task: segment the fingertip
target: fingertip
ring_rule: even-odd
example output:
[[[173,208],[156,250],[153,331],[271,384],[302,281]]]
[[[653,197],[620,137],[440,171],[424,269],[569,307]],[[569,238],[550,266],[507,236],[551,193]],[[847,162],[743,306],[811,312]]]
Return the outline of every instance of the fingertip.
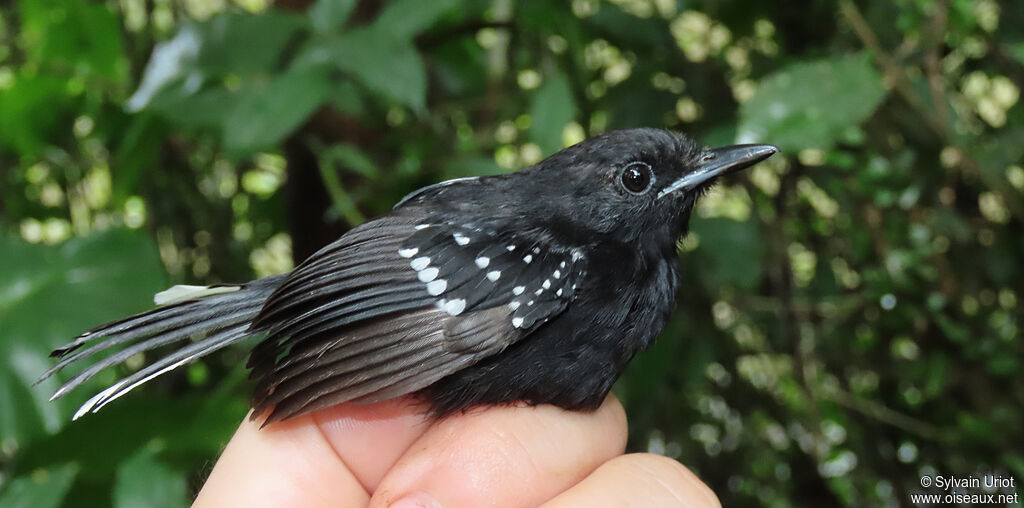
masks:
[[[693,500],[690,506],[709,507],[722,507],[716,494],[688,468],[678,461],[664,456],[648,453],[638,453],[623,456],[623,461],[632,462],[632,466],[638,468],[646,473],[652,478],[658,479],[663,487],[673,496],[680,499]]]
[[[609,393],[605,400],[597,411],[605,413],[606,425],[608,429],[608,435],[618,437],[618,449],[620,454],[625,450],[628,436],[628,419],[624,407],[614,394]]]
[[[582,481],[545,504],[544,508],[557,508],[583,506],[597,508],[629,505],[642,506],[672,506],[692,508],[720,508],[721,504],[712,490],[687,468],[677,461],[663,456],[647,453],[636,453],[617,457],[603,464]]]
[[[195,501],[193,507],[245,506],[254,507],[269,506],[334,506],[368,502],[369,495],[322,435],[310,416],[303,416],[295,419],[271,424],[262,429],[259,420],[244,419],[217,462]]]

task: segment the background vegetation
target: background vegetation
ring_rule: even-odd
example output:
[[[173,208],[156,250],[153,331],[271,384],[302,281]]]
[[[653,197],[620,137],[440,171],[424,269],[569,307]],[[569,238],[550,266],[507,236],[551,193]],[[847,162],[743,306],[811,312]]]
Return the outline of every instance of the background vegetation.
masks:
[[[0,506],[179,506],[185,504],[247,407],[243,349],[231,350],[152,383],[95,415],[70,424],[70,414],[89,394],[84,389],[54,404],[45,401],[57,381],[31,387],[50,349],[97,323],[151,307],[151,295],[170,284],[239,281],[283,271],[350,227],[387,210],[404,192],[445,178],[514,171],[586,136],[626,126],[658,126],[684,131],[711,145],[740,141],[777,143],[785,153],[718,188],[702,205],[682,249],[684,282],[675,318],[653,350],[634,362],[616,389],[631,415],[631,447],[674,456],[695,470],[729,506],[880,506],[908,504],[922,474],[1009,474],[1024,482],[1024,344],[1020,336],[1024,290],[1024,114],[1018,103],[1024,76],[1024,2],[984,0],[796,0],[782,3],[729,0],[436,0],[281,0],[19,0],[0,9]],[[109,372],[90,386],[96,389],[125,372]]]

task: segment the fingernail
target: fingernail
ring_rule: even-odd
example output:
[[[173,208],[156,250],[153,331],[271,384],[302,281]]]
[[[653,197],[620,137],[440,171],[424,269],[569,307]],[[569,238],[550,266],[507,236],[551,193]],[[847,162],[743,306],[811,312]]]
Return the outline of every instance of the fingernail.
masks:
[[[442,508],[440,503],[426,492],[418,491],[405,496],[390,505],[389,508]]]

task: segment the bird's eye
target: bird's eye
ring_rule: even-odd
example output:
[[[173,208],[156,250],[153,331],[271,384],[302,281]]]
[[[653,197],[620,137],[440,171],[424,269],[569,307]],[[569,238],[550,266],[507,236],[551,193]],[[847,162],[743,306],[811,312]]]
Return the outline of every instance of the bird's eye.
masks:
[[[652,179],[651,170],[647,164],[641,163],[633,163],[626,167],[621,176],[622,183],[626,189],[632,192],[637,193],[645,191],[650,185]]]

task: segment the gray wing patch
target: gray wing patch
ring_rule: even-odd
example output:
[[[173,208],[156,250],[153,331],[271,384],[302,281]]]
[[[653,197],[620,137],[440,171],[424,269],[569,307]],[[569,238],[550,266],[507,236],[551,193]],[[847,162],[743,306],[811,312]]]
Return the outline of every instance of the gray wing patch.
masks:
[[[524,332],[508,326],[508,309],[491,309],[455,317],[439,309],[427,309],[350,330],[348,337],[360,337],[355,343],[339,348],[340,340],[327,344],[319,352],[289,359],[261,381],[254,405],[257,413],[274,406],[266,422],[280,420],[347,401],[362,403],[382,401],[417,391],[458,370],[500,351],[520,338]]]

